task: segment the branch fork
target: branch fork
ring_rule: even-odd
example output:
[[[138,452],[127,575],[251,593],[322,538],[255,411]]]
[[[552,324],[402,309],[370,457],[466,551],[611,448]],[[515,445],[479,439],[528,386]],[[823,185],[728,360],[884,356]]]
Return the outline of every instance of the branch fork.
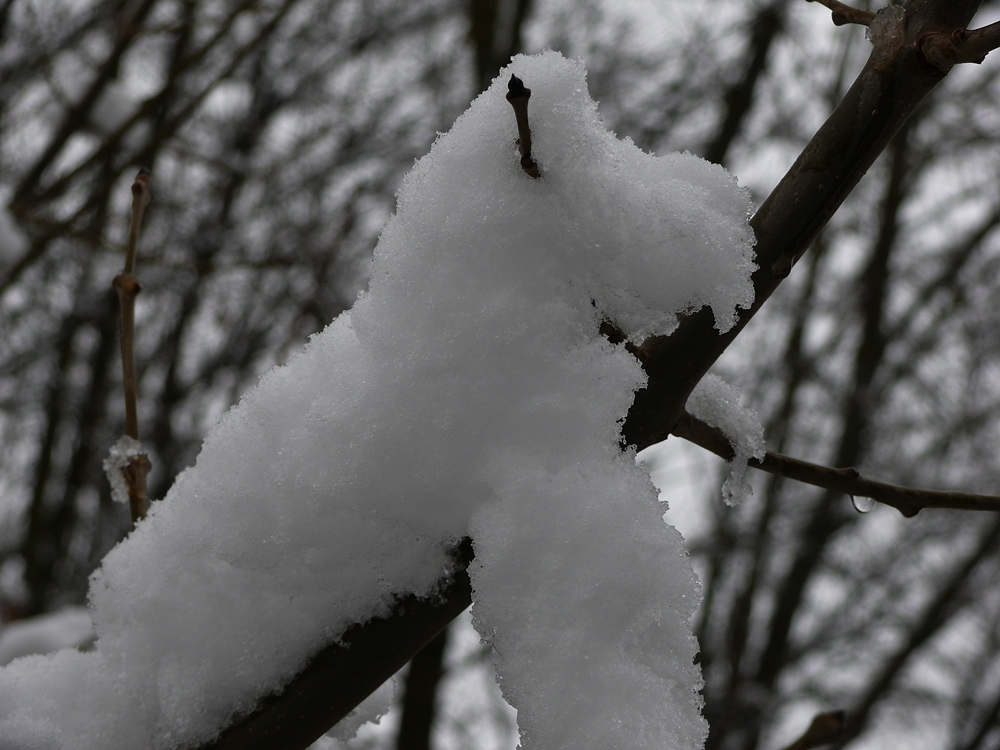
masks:
[[[951,68],[958,64],[968,63],[981,64],[989,52],[1000,47],[1000,21],[975,30],[957,29],[950,32],[931,32],[918,40],[918,52],[923,62],[943,73],[947,73]]]

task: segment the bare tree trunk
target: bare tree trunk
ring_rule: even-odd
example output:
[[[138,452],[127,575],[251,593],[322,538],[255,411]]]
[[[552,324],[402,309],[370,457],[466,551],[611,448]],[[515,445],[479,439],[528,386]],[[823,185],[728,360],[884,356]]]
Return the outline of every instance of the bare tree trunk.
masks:
[[[432,640],[412,659],[406,676],[401,720],[396,745],[397,750],[430,750],[430,740],[433,721],[436,714],[436,699],[438,686],[443,673],[443,657],[446,649],[448,629],[444,629]]]

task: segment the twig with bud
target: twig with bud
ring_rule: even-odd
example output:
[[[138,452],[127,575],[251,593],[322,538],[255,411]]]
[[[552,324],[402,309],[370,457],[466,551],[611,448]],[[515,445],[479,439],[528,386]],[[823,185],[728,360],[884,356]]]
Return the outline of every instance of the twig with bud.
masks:
[[[524,172],[536,179],[540,177],[538,165],[531,157],[531,135],[528,120],[527,108],[531,90],[525,87],[523,81],[512,74],[508,86],[507,101],[511,103],[514,110],[518,131],[518,139],[517,144],[521,154],[520,164]]]
[[[123,272],[113,279],[112,287],[118,294],[120,306],[120,332],[126,424],[126,437],[132,441],[125,449],[126,462],[121,462],[117,467],[125,480],[133,525],[145,517],[148,505],[146,481],[152,463],[138,445],[137,390],[137,379],[135,363],[135,300],[142,287],[134,272],[137,249],[144,213],[151,200],[150,189],[151,173],[146,169],[141,169],[132,185],[132,201],[130,226]]]

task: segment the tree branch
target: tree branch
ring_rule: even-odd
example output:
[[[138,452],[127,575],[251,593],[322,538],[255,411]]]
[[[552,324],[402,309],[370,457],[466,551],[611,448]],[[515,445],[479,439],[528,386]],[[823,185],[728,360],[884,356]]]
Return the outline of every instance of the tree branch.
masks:
[[[807,2],[818,2],[831,10],[833,23],[838,26],[849,24],[858,24],[868,27],[877,15],[873,10],[854,8],[836,0],[807,0]]]
[[[472,539],[466,538],[453,550],[454,571],[443,581],[437,596],[421,599],[411,595],[400,598],[389,616],[356,625],[345,633],[341,642],[332,644],[320,651],[298,675],[277,694],[265,698],[252,713],[236,721],[213,741],[202,745],[198,750],[305,750],[370,694],[400,669],[471,604],[471,582],[466,571],[473,558]]]
[[[853,497],[867,497],[895,508],[907,517],[911,517],[924,508],[936,508],[1000,512],[1000,497],[968,493],[919,489],[880,482],[862,477],[854,467],[834,468],[799,460],[779,453],[768,451],[763,460],[749,459],[748,465],[757,469],[822,488],[842,492]],[[727,460],[732,460],[734,452],[723,432],[684,411],[673,433]]]
[[[640,450],[668,438],[681,415],[689,393],[775,290],[917,106],[943,78],[942,71],[929,67],[918,52],[918,41],[928,34],[966,26],[980,6],[980,0],[909,0],[894,32],[878,34],[872,55],[847,94],[750,221],[756,237],[756,270],[752,277],[755,297],[750,309],[741,312],[735,326],[721,335],[715,328],[714,314],[707,307],[682,317],[678,328],[669,336],[654,337],[643,342],[638,355],[647,374],[647,387],[637,393],[622,430],[624,442]]]

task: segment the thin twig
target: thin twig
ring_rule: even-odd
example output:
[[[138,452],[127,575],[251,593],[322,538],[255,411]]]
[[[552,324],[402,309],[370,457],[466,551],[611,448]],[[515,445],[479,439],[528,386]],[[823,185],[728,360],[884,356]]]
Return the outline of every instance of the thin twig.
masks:
[[[1000,47],[1000,21],[974,30],[956,29],[949,33],[939,32],[930,33],[919,39],[918,48],[921,56],[924,61],[941,72],[946,72],[957,64],[970,63],[981,64],[989,52]]]
[[[913,488],[865,479],[854,467],[834,468],[802,461],[779,453],[768,451],[763,460],[750,459],[748,466],[825,489],[841,492],[849,496],[870,498],[895,508],[907,517],[911,517],[924,508],[940,508],[1000,512],[1000,497],[959,492],[941,491]],[[685,411],[672,434],[689,441],[727,460],[731,460],[734,454],[732,447],[722,431],[694,417]]]
[[[525,173],[536,179],[541,176],[536,162],[531,157],[531,135],[528,121],[527,106],[532,91],[525,87],[522,80],[512,74],[508,86],[508,91],[506,98],[511,104],[514,110],[519,135],[518,144],[521,155],[520,165]]]
[[[836,0],[807,0],[807,2],[817,2],[831,10],[833,23],[838,26],[849,24],[856,24],[865,26],[869,26],[876,16],[873,10],[854,8]]]
[[[846,713],[842,709],[816,715],[805,733],[793,743],[787,746],[784,750],[805,750],[836,742],[840,739],[846,721]]]
[[[141,169],[132,186],[133,195],[129,235],[123,272],[113,279],[112,287],[118,294],[120,306],[120,332],[126,419],[126,434],[135,440],[139,440],[137,413],[137,380],[134,347],[134,322],[135,300],[142,287],[134,272],[137,249],[144,213],[151,200],[149,187],[151,178],[149,170]],[[133,525],[145,517],[148,504],[146,489],[146,479],[151,466],[149,459],[143,452],[131,459],[128,465],[122,469],[129,491],[130,508]]]

